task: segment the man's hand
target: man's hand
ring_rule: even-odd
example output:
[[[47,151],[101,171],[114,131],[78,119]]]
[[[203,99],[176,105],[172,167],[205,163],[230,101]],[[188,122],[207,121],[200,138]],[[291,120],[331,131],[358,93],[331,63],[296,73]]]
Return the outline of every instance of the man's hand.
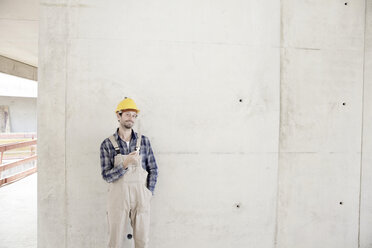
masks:
[[[131,164],[137,164],[138,162],[139,157],[139,153],[135,151],[132,152],[128,155],[126,157],[123,163],[123,168],[126,169],[127,169],[128,165]]]

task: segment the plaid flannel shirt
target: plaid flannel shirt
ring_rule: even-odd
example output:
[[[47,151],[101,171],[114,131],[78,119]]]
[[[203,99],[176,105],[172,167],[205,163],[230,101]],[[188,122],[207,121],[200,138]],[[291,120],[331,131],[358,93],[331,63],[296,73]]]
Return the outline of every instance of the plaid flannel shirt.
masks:
[[[109,183],[116,181],[126,173],[127,169],[125,169],[121,166],[114,167],[114,157],[116,153],[114,147],[108,137],[101,143],[100,150],[101,170],[101,174],[104,180]],[[158,169],[154,155],[151,146],[149,139],[146,136],[142,135],[141,144],[140,154],[142,157],[142,167],[148,172],[147,183],[147,187],[154,195],[154,191],[157,180],[158,173]],[[113,134],[117,142],[120,149],[120,154],[127,155],[135,150],[136,145],[137,141],[137,133],[132,130],[131,138],[128,149],[127,143],[120,138],[118,134],[118,130]]]

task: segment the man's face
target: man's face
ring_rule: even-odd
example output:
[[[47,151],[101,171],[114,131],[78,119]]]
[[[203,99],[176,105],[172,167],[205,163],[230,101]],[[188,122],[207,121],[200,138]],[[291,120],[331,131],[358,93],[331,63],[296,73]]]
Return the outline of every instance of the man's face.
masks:
[[[120,124],[123,128],[130,129],[132,128],[136,120],[137,116],[137,115],[136,111],[133,111],[129,110],[127,111],[123,111],[121,115],[117,114],[118,119]]]

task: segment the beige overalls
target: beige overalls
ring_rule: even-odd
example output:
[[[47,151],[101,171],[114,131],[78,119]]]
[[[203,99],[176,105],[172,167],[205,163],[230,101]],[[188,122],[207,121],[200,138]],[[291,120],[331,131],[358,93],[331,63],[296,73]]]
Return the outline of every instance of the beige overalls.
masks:
[[[148,172],[142,167],[142,159],[140,155],[136,164],[129,165],[126,173],[120,178],[112,183],[109,184],[107,218],[108,216],[109,235],[108,248],[124,248],[125,238],[126,240],[130,230],[127,230],[129,219],[133,230],[133,235],[135,248],[148,248],[149,240],[150,216],[150,202],[152,197],[152,193],[146,186]],[[114,160],[114,166],[122,165],[127,155],[122,155],[114,136],[112,136],[109,138],[115,149],[116,153]],[[141,141],[141,136],[139,133],[136,146],[136,151],[139,152]]]

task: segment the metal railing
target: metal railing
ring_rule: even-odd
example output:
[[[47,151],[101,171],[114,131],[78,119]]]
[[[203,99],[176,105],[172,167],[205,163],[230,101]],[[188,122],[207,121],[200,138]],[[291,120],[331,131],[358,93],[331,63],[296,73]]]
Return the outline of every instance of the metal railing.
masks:
[[[5,144],[0,145],[0,151],[1,155],[0,160],[0,187],[23,178],[36,172],[37,170],[36,162],[34,167],[23,170],[11,175],[4,177],[2,177],[3,172],[12,168],[29,163],[36,160],[37,158],[34,147],[35,147],[37,143],[37,138],[32,140],[28,141],[17,142]],[[25,147],[31,147],[31,155],[18,160],[6,163],[3,162],[4,153],[8,151],[20,148],[24,148]]]

